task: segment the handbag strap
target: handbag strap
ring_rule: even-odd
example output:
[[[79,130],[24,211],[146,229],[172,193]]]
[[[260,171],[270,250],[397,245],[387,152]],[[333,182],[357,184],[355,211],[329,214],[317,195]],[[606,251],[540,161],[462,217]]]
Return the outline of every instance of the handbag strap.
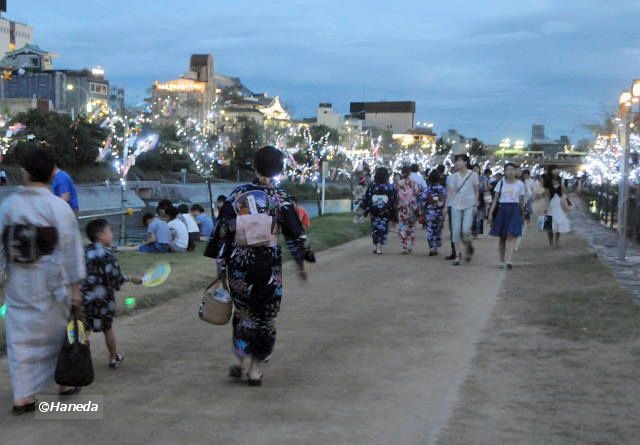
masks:
[[[471,176],[473,175],[473,171],[470,171],[469,173],[464,180],[461,186],[460,185],[456,191],[456,194],[458,194],[466,184]]]

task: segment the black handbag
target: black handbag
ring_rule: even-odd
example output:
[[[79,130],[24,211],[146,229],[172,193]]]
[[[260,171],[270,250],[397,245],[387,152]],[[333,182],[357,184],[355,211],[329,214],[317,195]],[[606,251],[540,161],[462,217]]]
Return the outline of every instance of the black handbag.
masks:
[[[504,182],[503,179],[500,183],[500,188],[497,197],[495,197],[496,202],[491,216],[493,221],[496,219],[500,205],[500,199]]]
[[[79,321],[75,307],[72,311],[73,336],[70,340],[69,334],[65,335],[65,342],[59,354],[55,371],[55,379],[56,383],[63,386],[76,387],[88,386],[94,381],[94,371],[92,361],[90,348],[88,340],[82,341],[79,331]]]
[[[550,232],[552,232],[553,228],[553,219],[551,215],[545,215],[544,223],[543,227],[543,231]]]

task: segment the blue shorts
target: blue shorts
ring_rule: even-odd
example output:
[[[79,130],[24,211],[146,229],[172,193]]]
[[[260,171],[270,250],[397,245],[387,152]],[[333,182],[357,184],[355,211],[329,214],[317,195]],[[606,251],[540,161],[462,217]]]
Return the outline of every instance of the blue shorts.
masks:
[[[161,243],[155,242],[156,243],[145,245],[140,245],[139,248],[139,252],[144,253],[168,253],[169,249],[169,245],[165,243]]]

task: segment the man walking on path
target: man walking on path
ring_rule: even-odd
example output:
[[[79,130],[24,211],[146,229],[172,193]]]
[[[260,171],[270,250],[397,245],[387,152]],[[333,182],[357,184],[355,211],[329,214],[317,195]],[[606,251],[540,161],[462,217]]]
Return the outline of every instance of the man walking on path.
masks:
[[[418,185],[419,189],[420,192],[426,188],[427,184],[425,179],[421,173],[420,175],[420,167],[419,165],[414,163],[410,167],[411,170],[410,177],[411,180]]]
[[[79,212],[78,197],[76,187],[70,175],[65,171],[56,166],[54,173],[54,177],[52,186],[54,194],[68,203],[78,217]]]
[[[456,173],[452,174],[447,182],[451,208],[451,219],[452,241],[456,246],[457,256],[454,261],[454,265],[460,265],[462,254],[462,245],[464,244],[467,261],[471,261],[474,251],[471,239],[471,229],[474,216],[477,211],[479,188],[479,179],[477,174],[468,168],[468,156],[465,154],[460,154],[455,156]]]

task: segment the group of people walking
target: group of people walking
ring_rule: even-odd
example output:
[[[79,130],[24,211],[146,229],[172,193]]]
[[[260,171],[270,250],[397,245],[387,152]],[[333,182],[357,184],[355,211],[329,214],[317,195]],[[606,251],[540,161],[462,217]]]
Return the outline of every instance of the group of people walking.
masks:
[[[124,355],[117,348],[112,321],[116,312],[115,293],[125,281],[141,284],[141,277],[127,275],[122,271],[112,248],[113,235],[107,220],[92,220],[87,226],[88,245],[84,249],[76,215],[69,201],[55,195],[50,188],[56,167],[53,151],[35,146],[24,150],[20,157],[25,185],[2,202],[0,209],[0,279],[4,280],[5,323],[9,371],[13,394],[13,413],[22,414],[36,410],[35,396],[53,385],[57,359],[67,335],[67,324],[73,312],[81,311],[88,330],[103,332],[109,353],[109,367],[116,369],[123,363]],[[235,359],[228,374],[235,379],[246,375],[249,386],[261,386],[263,373],[262,364],[271,358],[276,338],[276,320],[283,296],[282,255],[279,239],[281,233],[297,265],[301,279],[307,279],[305,262],[315,262],[315,256],[308,243],[303,224],[290,196],[276,186],[275,180],[284,168],[284,155],[276,148],[268,146],[257,151],[254,163],[257,180],[236,189],[228,196],[220,196],[218,218],[215,226],[203,229],[198,208],[184,209],[167,202],[158,206],[157,216],[148,215],[148,226],[169,226],[174,220],[183,223],[189,213],[209,237],[205,255],[215,260],[217,275],[223,281],[233,300],[232,342]],[[63,395],[76,394],[80,388],[60,386],[59,393]],[[149,230],[156,237],[147,246],[160,244],[159,230],[154,227]]]
[[[33,147],[22,153],[21,160],[26,185],[2,202],[0,209],[0,278],[5,278],[7,351],[15,414],[35,411],[35,396],[52,385],[57,356],[64,341],[72,307],[84,309],[88,328],[95,332],[103,332],[109,353],[109,367],[118,368],[125,357],[117,348],[112,324],[116,312],[115,293],[124,282],[141,283],[141,277],[127,275],[121,270],[112,247],[113,234],[106,220],[95,220],[87,225],[88,246],[83,249],[74,207],[78,204],[70,191],[58,198],[50,189],[51,180],[57,172],[52,150]],[[171,237],[163,243],[172,226],[184,225],[185,231],[209,235],[205,256],[215,260],[217,277],[223,282],[233,301],[232,334],[234,361],[228,371],[230,377],[239,379],[246,375],[249,386],[262,385],[263,364],[271,358],[276,340],[276,320],[283,297],[282,254],[278,236],[282,233],[303,281],[307,276],[305,263],[316,261],[305,232],[308,221],[288,194],[277,187],[275,180],[283,170],[285,156],[277,149],[268,145],[257,152],[254,162],[256,181],[236,188],[230,195],[218,198],[219,214],[215,225],[200,217],[202,208],[175,207],[169,202],[161,202],[155,215],[146,215],[150,239],[138,251],[166,252],[170,250]],[[482,234],[486,205],[485,192],[494,195],[487,216],[491,225],[491,234],[498,237],[501,265],[511,269],[517,242],[532,212],[534,185],[525,174],[520,178],[517,165],[505,164],[503,177],[493,178],[486,172],[481,177],[479,166],[470,167],[467,155],[457,155],[452,173],[446,176],[444,165],[431,170],[424,181],[416,165],[403,167],[395,184],[390,181],[390,171],[383,167],[377,168],[371,184],[361,180],[362,195],[358,205],[360,216],[371,216],[371,233],[375,254],[381,255],[392,223],[397,223],[403,253],[409,255],[414,251],[417,225],[424,224],[429,255],[437,256],[442,245],[442,231],[447,218],[450,226],[453,264],[460,265],[463,258],[470,262],[474,254],[473,236]],[[562,233],[570,230],[566,212],[570,206],[565,186],[556,169],[552,168],[542,177],[546,202],[544,213],[552,220],[548,241],[557,248]],[[75,394],[79,388],[59,387],[60,394]]]
[[[414,249],[417,225],[421,222],[426,232],[426,239],[429,256],[437,256],[442,245],[442,231],[447,220],[450,232],[451,254],[445,258],[458,267],[464,261],[471,262],[475,251],[473,240],[484,233],[485,219],[490,227],[489,234],[498,238],[500,268],[513,268],[513,257],[533,216],[533,203],[536,197],[544,198],[546,205],[543,213],[552,222],[547,230],[551,247],[559,247],[560,234],[570,231],[569,219],[566,214],[570,207],[565,185],[556,166],[550,166],[537,184],[531,177],[530,171],[511,163],[505,163],[502,173],[494,175],[489,168],[482,172],[480,165],[470,165],[468,154],[455,155],[452,171],[447,175],[445,166],[441,165],[427,172],[427,182],[419,173],[419,168],[416,164],[403,166],[397,179],[391,182],[389,169],[378,167],[369,185],[364,177],[359,180],[360,193],[357,200],[356,221],[365,216],[371,216],[371,233],[375,254],[381,255],[383,246],[388,243],[388,235],[394,223],[397,227],[403,254],[411,254]]]

